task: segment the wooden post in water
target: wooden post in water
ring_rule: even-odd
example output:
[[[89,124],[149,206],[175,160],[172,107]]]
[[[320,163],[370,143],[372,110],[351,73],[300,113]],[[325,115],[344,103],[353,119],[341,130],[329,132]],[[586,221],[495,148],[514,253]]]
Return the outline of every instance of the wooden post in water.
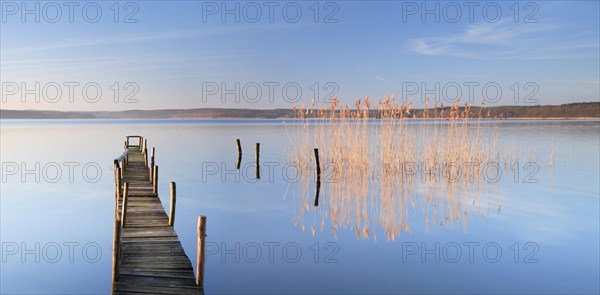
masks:
[[[319,182],[320,182],[321,175],[320,162],[319,157],[318,148],[316,148],[314,149],[314,153],[316,164],[316,181]]]
[[[119,279],[120,275],[119,271],[120,261],[120,253],[121,227],[121,223],[119,218],[117,214],[114,220],[114,226],[113,255],[112,264],[113,268],[112,271],[112,275],[113,291],[115,284]]]
[[[314,206],[318,206],[319,202],[319,197],[321,182],[321,176],[320,161],[319,157],[318,148],[314,148],[314,153],[316,164],[316,188],[315,193]]]
[[[196,280],[196,284],[202,288],[204,288],[204,271],[205,249],[206,225],[206,216],[198,216],[198,223],[197,234],[198,238],[197,247],[197,265]]]
[[[176,201],[176,186],[175,182],[170,182],[170,188],[171,192],[170,199],[170,207],[169,222],[169,226],[174,226],[175,215]]]
[[[242,158],[242,150],[241,146],[240,139],[236,139],[236,143],[238,152],[238,161],[237,159],[236,169],[238,169],[239,171],[240,167]]]
[[[260,179],[260,160],[259,162],[260,154],[260,143],[256,143],[255,147],[256,169],[255,173],[257,179]]]
[[[260,153],[260,143],[256,143],[255,148],[255,152],[256,156],[255,156],[257,164],[259,163]]]
[[[128,140],[127,138],[124,142],[124,150],[127,150],[128,148]]]
[[[159,166],[155,165],[153,171],[153,193],[155,193],[156,195],[158,188],[158,167]]]
[[[316,182],[316,186],[314,202],[314,206],[318,206],[319,204],[319,197],[321,184],[320,180]]]
[[[128,193],[129,183],[125,182],[124,185],[123,200],[122,204],[121,217],[121,227],[125,227],[126,221],[126,213],[128,198]]]
[[[146,150],[147,148],[147,139],[144,139],[143,150]]]

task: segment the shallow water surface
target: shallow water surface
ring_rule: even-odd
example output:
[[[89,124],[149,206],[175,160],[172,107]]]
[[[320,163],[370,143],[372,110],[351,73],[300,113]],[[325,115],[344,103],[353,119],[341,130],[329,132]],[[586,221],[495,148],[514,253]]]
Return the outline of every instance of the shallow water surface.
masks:
[[[498,126],[499,145],[514,145],[528,154],[517,166],[519,171],[504,166],[498,182],[435,205],[457,204],[459,218],[455,220],[425,218],[433,203],[420,188],[408,196],[402,210],[391,210],[377,198],[378,191],[367,186],[371,198],[362,203],[350,201],[333,205],[334,197],[326,184],[322,189],[318,207],[313,207],[314,178],[295,179],[289,155],[301,124],[271,120],[2,120],[1,128],[2,185],[1,189],[2,293],[109,293],[111,286],[111,254],[114,201],[113,159],[121,154],[125,135],[143,135],[156,150],[156,162],[160,169],[159,193],[164,206],[168,209],[169,181],[176,181],[178,198],[175,228],[189,257],[195,264],[197,215],[207,215],[207,255],[205,282],[207,294],[218,293],[600,293],[599,276],[600,121],[507,121]],[[261,179],[255,178],[254,145],[260,141]],[[242,141],[243,156],[240,170],[236,170],[236,137]],[[368,234],[355,225],[357,216],[368,219]],[[392,237],[387,232],[401,221],[407,226]],[[536,163],[536,171],[523,169],[527,162]],[[403,194],[396,188],[391,188],[392,199]],[[451,208],[437,208],[439,212],[450,212]]]

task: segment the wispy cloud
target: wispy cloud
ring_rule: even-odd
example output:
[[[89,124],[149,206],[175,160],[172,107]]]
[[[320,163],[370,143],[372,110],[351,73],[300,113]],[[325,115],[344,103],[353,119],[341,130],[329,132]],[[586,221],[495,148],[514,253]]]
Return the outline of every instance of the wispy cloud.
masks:
[[[73,48],[108,45],[115,45],[146,42],[172,40],[194,38],[209,35],[219,34],[240,32],[252,30],[279,29],[284,29],[308,26],[312,24],[293,26],[287,24],[277,25],[234,26],[196,30],[191,30],[171,31],[128,34],[101,36],[90,38],[79,38],[62,40],[54,43],[31,46],[11,48],[5,48],[3,43],[0,52],[3,55],[10,55],[24,53]]]
[[[171,32],[163,32],[139,34],[108,36],[98,37],[86,39],[77,39],[65,40],[56,43],[33,46],[3,49],[2,53],[7,55],[12,54],[32,52],[61,49],[83,47],[92,46],[121,44],[143,42],[187,38],[213,33],[210,31],[173,31]]]
[[[381,76],[375,76],[374,79],[376,79],[376,80],[384,82],[388,82],[389,80]]]
[[[517,24],[509,22],[501,22],[497,23],[486,23],[467,26],[463,31],[457,34],[441,37],[425,37],[408,40],[408,46],[409,50],[418,54],[434,56],[450,56],[467,58],[484,59],[496,58],[529,59],[583,58],[596,57],[599,46],[598,38],[567,37],[563,34],[553,34],[557,31],[565,30],[563,26],[548,24]]]

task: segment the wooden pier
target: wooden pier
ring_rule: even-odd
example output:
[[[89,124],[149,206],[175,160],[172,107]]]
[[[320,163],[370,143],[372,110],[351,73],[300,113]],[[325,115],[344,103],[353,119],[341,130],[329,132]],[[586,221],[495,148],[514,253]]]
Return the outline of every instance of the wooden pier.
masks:
[[[128,136],[125,141],[123,154],[115,160],[115,216],[113,250],[113,281],[112,290],[113,294],[147,293],[152,294],[203,294],[204,252],[204,243],[206,219],[203,215],[198,217],[198,251],[197,255],[198,271],[194,274],[192,263],[186,254],[173,227],[175,220],[175,203],[176,198],[175,183],[171,182],[170,216],[167,215],[158,196],[158,168],[154,160],[154,147],[149,158],[146,141],[140,136]]]

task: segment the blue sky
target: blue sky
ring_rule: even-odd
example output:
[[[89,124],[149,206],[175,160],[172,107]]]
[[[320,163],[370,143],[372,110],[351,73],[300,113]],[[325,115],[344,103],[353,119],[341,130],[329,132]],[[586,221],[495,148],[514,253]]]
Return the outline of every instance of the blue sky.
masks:
[[[68,8],[60,1],[61,16],[46,2],[25,2],[2,1],[1,53],[2,109],[99,110],[216,107],[239,108],[290,108],[296,103],[310,105],[312,98],[322,103],[332,94],[337,94],[341,101],[353,105],[354,100],[367,96],[377,99],[390,94],[421,107],[426,95],[448,105],[460,94],[463,102],[470,99],[477,105],[484,99],[487,105],[536,105],[600,100],[600,7],[598,1],[480,2],[470,10],[468,2],[357,1],[291,2],[150,1],[140,2],[100,2],[83,13],[84,2],[77,2],[71,23]],[[23,15],[22,8],[34,9],[37,3],[40,7],[37,13]],[[69,99],[68,82],[75,82],[72,103]],[[81,94],[83,87],[90,83],[94,84],[86,97]],[[33,90],[22,102],[23,87]],[[235,13],[223,15],[223,8],[234,9]],[[98,6],[102,13],[93,24]],[[102,89],[102,96],[95,97],[96,88]],[[122,102],[127,94],[132,94],[128,103]],[[115,23],[115,12],[118,5],[119,12]],[[269,8],[274,12],[269,20]],[[118,102],[114,99],[118,88]]]

